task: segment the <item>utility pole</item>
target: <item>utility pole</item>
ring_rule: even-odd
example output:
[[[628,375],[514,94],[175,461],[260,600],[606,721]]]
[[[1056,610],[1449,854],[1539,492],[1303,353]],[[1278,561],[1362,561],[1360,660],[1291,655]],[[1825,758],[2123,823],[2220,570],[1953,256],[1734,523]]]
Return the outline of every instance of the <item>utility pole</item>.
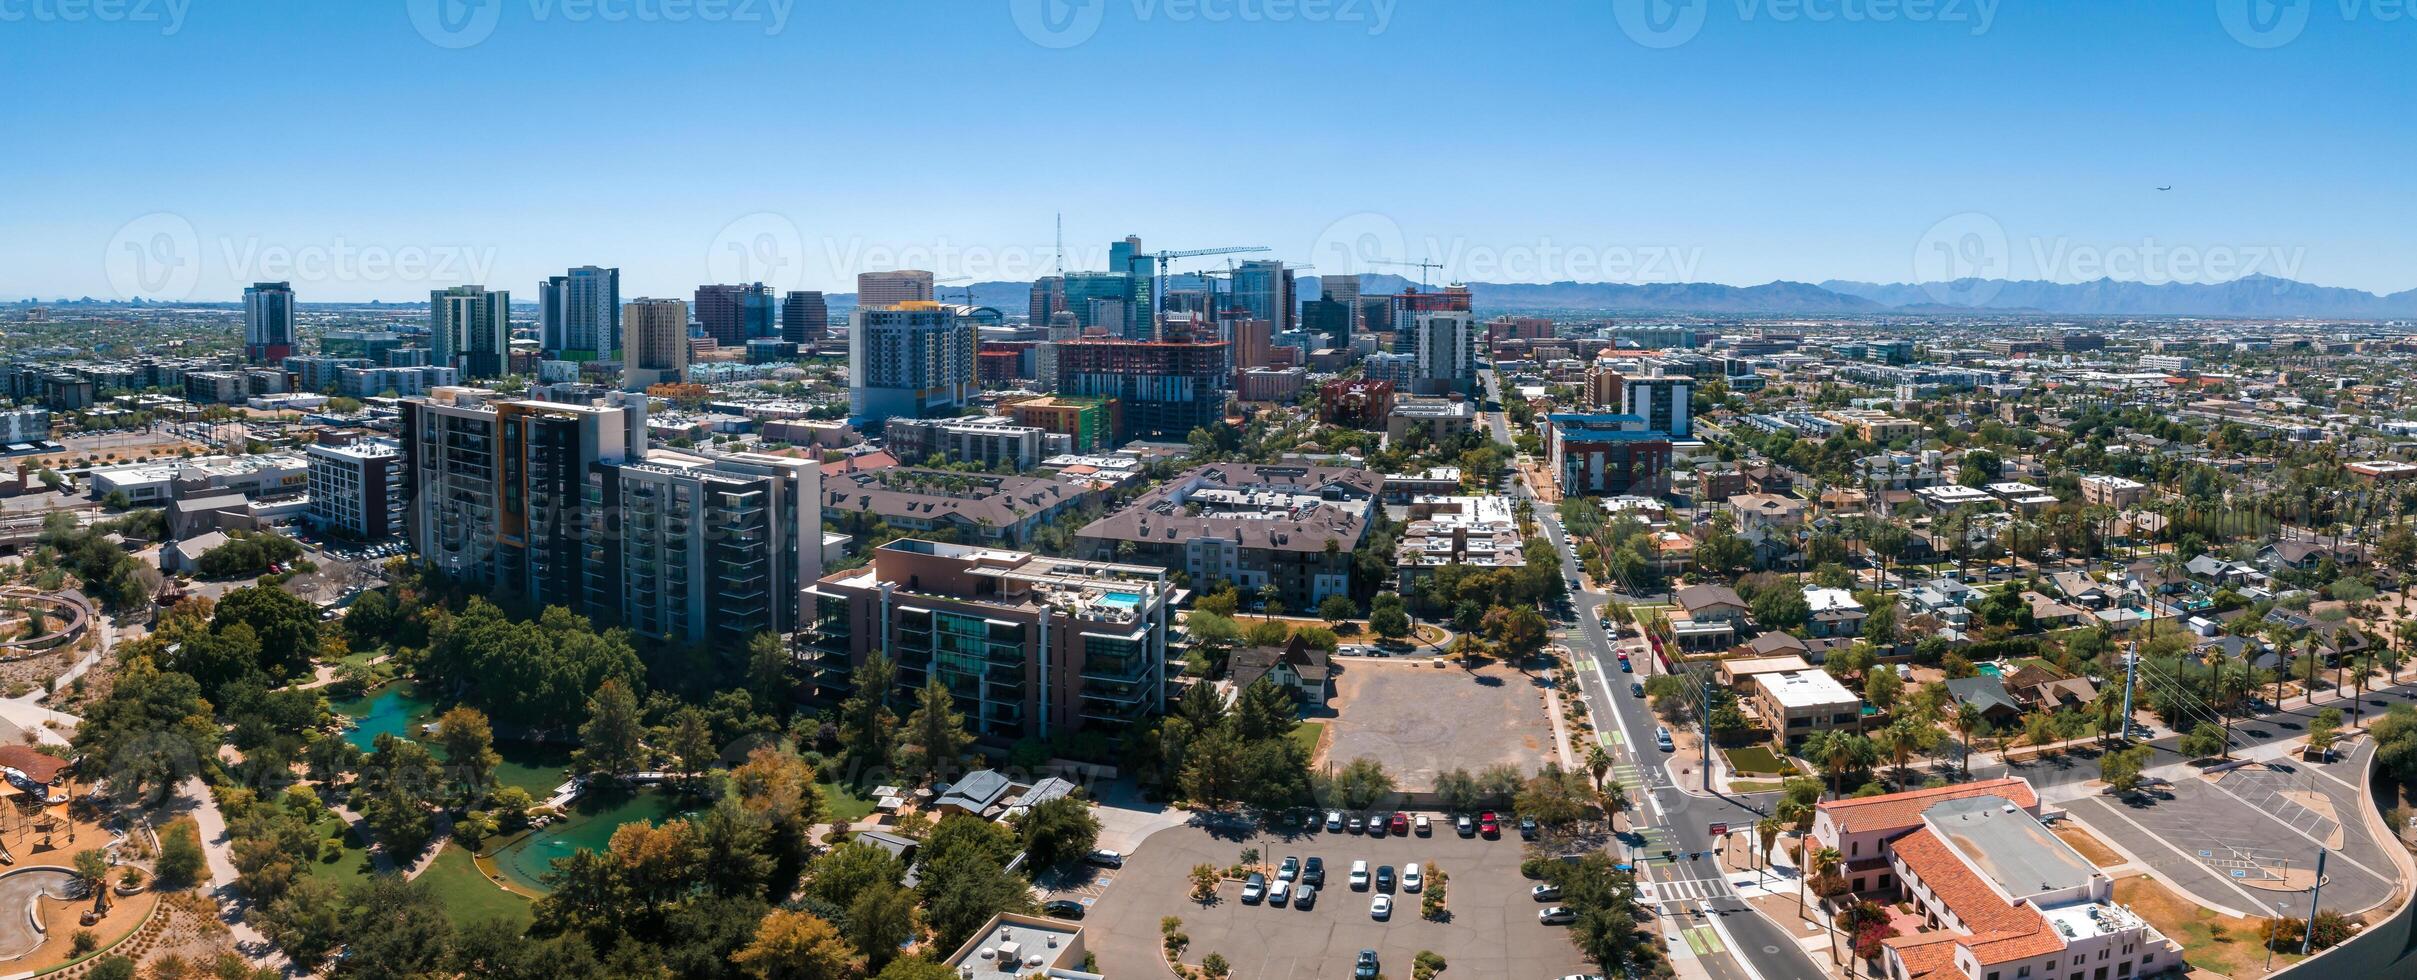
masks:
[[[2121,720],[2123,741],[2128,745],[2132,739],[2133,713],[2134,707],[2133,703],[2138,655],[2138,644],[2135,640],[2127,653],[2126,668],[2126,683],[2124,691],[2123,714]]]
[[[1711,671],[1705,671],[1702,692],[1703,735],[1701,748],[1702,784],[1701,788],[1707,793],[1711,792],[1710,781],[1712,758],[1711,752],[1712,736],[1711,702],[1713,691],[1713,676]]]
[[[2311,888],[2310,906],[2303,937],[2301,955],[2307,956],[2311,951],[2321,889],[2325,877],[2324,870],[2328,851],[2320,847]]]

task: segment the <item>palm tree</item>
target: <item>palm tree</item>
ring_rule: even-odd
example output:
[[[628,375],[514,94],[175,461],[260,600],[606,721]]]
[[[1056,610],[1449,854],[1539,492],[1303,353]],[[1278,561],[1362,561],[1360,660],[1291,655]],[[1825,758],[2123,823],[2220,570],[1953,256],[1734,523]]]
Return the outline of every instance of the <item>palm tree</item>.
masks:
[[[1971,741],[1972,733],[1980,729],[1985,720],[1981,709],[1976,705],[1969,702],[1958,702],[1953,717],[1953,724],[1957,731],[1959,739],[1965,747],[1962,763],[1963,775],[1969,777],[1970,756],[1974,750]]]
[[[1821,768],[1831,781],[1831,797],[1838,797],[1838,779],[1842,772],[1841,765],[1845,757],[1837,744],[1844,738],[1840,733],[1829,731],[1815,731],[1806,737],[1800,746],[1799,754]]]
[[[1775,817],[1767,817],[1758,821],[1755,828],[1761,859],[1758,869],[1758,883],[1763,880],[1763,873],[1767,871],[1771,853],[1779,835],[1782,823]]]
[[[1892,722],[1881,735],[1892,757],[1896,774],[1897,789],[1903,790],[1907,758],[1914,752],[1920,750],[1927,733],[1926,727],[1921,725],[1911,718],[1901,718]]]
[[[1608,773],[1614,764],[1613,757],[1597,742],[1590,746],[1585,764],[1599,790],[1603,787]]]
[[[1817,877],[1823,877],[1836,868],[1842,858],[1836,848],[1822,847],[1808,852],[1804,867],[1800,868],[1800,902],[1799,909],[1801,917],[1806,907],[1805,889],[1810,880]]]

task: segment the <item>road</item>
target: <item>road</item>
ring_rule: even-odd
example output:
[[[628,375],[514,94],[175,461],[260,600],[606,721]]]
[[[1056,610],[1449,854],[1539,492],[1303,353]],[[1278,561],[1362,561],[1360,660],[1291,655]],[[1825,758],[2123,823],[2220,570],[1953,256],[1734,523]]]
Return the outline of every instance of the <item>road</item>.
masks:
[[[1777,794],[1735,798],[1698,797],[1679,790],[1664,763],[1668,757],[1654,748],[1657,723],[1641,698],[1631,696],[1618,669],[1616,640],[1602,628],[1601,609],[1612,595],[1575,590],[1576,622],[1563,641],[1570,649],[1586,703],[1600,730],[1612,736],[1616,769],[1631,788],[1633,832],[1624,846],[1655,894],[1655,913],[1667,919],[1665,935],[1679,934],[1709,975],[1719,980],[1788,980],[1825,975],[1786,929],[1760,915],[1738,896],[1714,857],[1710,824],[1749,829],[1770,808]],[[1539,524],[1561,558],[1563,577],[1574,582],[1583,579],[1553,508],[1537,506]],[[1512,440],[1501,412],[1488,412],[1495,438],[1507,445]],[[1535,494],[1523,481],[1515,481],[1514,493],[1532,500]],[[1651,658],[1639,650],[1631,660],[1649,672]],[[1488,371],[1482,380],[1491,391],[1496,380]]]

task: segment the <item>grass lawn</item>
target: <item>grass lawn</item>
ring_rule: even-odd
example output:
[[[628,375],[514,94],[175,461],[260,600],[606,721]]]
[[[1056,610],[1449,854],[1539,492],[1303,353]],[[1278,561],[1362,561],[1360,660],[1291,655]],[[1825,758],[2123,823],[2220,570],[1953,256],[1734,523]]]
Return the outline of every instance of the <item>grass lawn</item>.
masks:
[[[1768,781],[1745,781],[1733,780],[1728,784],[1730,792],[1737,793],[1748,793],[1775,792],[1784,789],[1784,783]]]
[[[1305,721],[1296,726],[1289,737],[1300,745],[1306,758],[1315,759],[1317,751],[1325,726],[1323,722]]]
[[[313,825],[314,833],[323,840],[336,838],[342,845],[333,862],[322,859],[329,853],[323,843],[321,853],[310,857],[306,863],[310,875],[344,890],[357,883],[366,881],[376,871],[369,852],[351,832],[349,827],[340,817],[330,814]]]
[[[840,782],[818,782],[818,787],[824,795],[829,814],[826,820],[845,821],[851,822],[864,818],[874,812],[877,801]]]
[[[526,929],[532,919],[531,902],[488,881],[475,865],[471,853],[459,846],[446,846],[417,880],[426,883],[439,900],[458,928],[486,919],[501,918],[511,922],[516,929]]]
[[[2256,930],[2257,920],[2219,915],[2184,898],[2145,875],[2122,878],[2114,884],[2114,900],[2129,907],[2184,948],[2184,958],[2191,967],[2233,977],[2261,976],[2268,952],[2258,941]],[[2300,959],[2299,955],[2277,952],[2272,955],[2277,968]]]
[[[1761,775],[1785,775],[1793,770],[1767,748],[1760,746],[1748,746],[1726,750],[1726,755],[1733,769],[1742,773]]]

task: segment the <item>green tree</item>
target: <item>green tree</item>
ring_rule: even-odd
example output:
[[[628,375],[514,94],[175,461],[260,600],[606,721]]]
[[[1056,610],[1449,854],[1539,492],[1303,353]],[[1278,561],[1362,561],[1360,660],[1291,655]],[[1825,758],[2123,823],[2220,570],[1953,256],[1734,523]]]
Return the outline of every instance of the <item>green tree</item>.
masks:
[[[973,741],[973,736],[966,730],[963,716],[956,708],[953,695],[935,674],[918,693],[917,707],[908,717],[906,724],[905,761],[911,770],[926,778],[944,778],[956,772],[960,756]]]
[[[883,654],[875,652],[855,668],[852,675],[853,694],[839,706],[839,742],[860,767],[877,768],[889,765],[896,746],[896,717],[888,705],[889,693],[895,677],[894,664]]]
[[[474,803],[484,798],[493,787],[496,767],[501,763],[500,755],[494,750],[492,729],[484,713],[474,708],[464,706],[451,709],[440,717],[438,741],[445,753],[445,766],[459,798],[465,802]]]
[[[305,877],[296,881],[287,893],[268,905],[254,908],[245,918],[294,962],[307,968],[314,968],[343,941],[345,905],[336,886],[319,878]]]
[[[1787,585],[1760,591],[1749,604],[1756,623],[1767,629],[1778,630],[1791,630],[1803,626],[1810,615],[1809,605],[1801,589]]]
[[[643,725],[635,695],[617,680],[608,680],[588,699],[588,720],[579,729],[582,745],[574,754],[576,761],[588,772],[616,775],[637,772],[643,763]]]
[[[2181,739],[2180,748],[2183,755],[2193,757],[2207,757],[2223,752],[2228,741],[2223,728],[2213,722],[2203,722]]]
[[[1055,867],[1077,861],[1092,851],[1097,842],[1100,824],[1087,803],[1074,796],[1063,796],[1037,804],[1017,815],[1012,821],[1032,865],[1039,868]]]
[[[793,699],[795,685],[790,673],[791,659],[778,634],[763,631],[749,640],[746,676],[746,687],[757,711],[771,714],[780,710]]]
[[[86,778],[100,780],[113,794],[124,800],[147,798],[200,771],[204,759],[214,759],[221,732],[197,682],[188,675],[158,669],[148,657],[137,654],[121,668],[108,695],[88,709],[73,739],[82,756],[81,769]]]
[[[2115,794],[2127,796],[2137,791],[2141,783],[2144,770],[2152,751],[2147,745],[2141,745],[2105,752],[2100,759],[2101,778]]]

